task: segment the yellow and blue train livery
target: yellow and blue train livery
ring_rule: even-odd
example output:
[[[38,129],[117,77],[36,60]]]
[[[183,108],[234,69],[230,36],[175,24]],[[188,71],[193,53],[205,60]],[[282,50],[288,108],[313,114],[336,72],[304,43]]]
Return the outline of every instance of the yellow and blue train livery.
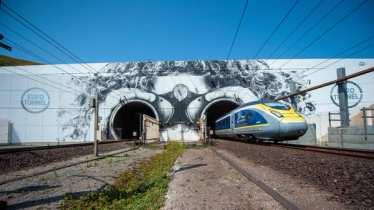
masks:
[[[234,138],[238,137],[242,138],[280,141],[285,140],[294,140],[305,134],[307,130],[307,124],[303,116],[296,112],[296,111],[286,104],[278,102],[260,103],[253,103],[245,105],[233,110],[229,113],[215,121],[215,135],[219,137],[227,137]]]

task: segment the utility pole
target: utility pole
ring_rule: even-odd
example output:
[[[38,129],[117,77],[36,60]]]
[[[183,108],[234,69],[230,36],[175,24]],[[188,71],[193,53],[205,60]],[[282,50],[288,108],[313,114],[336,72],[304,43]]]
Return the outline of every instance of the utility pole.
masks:
[[[349,127],[349,113],[348,102],[347,87],[347,83],[346,81],[342,81],[337,83],[338,89],[339,102],[340,116],[341,127]],[[338,68],[337,71],[337,78],[338,80],[344,78],[346,75],[345,68]]]
[[[295,81],[291,80],[289,83],[289,86],[291,94],[294,93],[298,92],[297,91],[296,89],[296,85]],[[297,112],[297,107],[296,96],[292,96],[290,97],[292,108],[295,109]]]
[[[94,154],[96,156],[98,156],[98,144],[97,133],[99,129],[98,122],[98,113],[99,107],[98,98],[98,94],[96,90],[94,97],[91,98],[91,108],[93,108],[94,120]]]
[[[0,48],[4,48],[6,50],[10,51],[13,49],[11,47],[1,42],[0,43]],[[4,35],[0,33],[0,40],[4,39]],[[1,5],[1,0],[0,3]]]

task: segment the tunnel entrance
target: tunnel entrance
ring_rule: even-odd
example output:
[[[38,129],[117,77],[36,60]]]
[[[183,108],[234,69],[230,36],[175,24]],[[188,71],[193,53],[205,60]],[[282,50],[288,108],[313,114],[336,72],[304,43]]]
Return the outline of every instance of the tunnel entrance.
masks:
[[[215,121],[219,118],[226,114],[232,110],[238,107],[240,105],[235,102],[227,99],[228,100],[221,100],[214,102],[213,102],[205,108],[205,112],[207,123],[207,127],[211,129],[215,129]]]
[[[154,118],[158,118],[157,114],[153,107],[145,102],[137,101],[133,101],[121,106],[120,108],[113,112],[114,116],[112,119],[112,134],[115,139],[132,139],[139,138],[140,134],[141,126],[141,115],[144,114]]]

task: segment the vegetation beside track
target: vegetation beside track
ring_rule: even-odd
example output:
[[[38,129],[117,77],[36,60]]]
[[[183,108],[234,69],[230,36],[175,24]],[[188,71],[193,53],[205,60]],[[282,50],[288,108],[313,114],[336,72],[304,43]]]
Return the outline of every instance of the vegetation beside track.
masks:
[[[132,168],[122,173],[117,179],[113,185],[108,187],[104,190],[99,192],[92,192],[85,196],[76,198],[68,194],[65,196],[64,200],[60,206],[61,209],[160,209],[163,205],[170,180],[170,176],[168,175],[177,157],[183,153],[185,146],[176,142],[168,143],[164,151],[150,159],[141,161]]]
[[[0,55],[0,66],[16,66],[33,65],[38,65],[40,64],[32,61],[29,61],[17,58],[15,58],[3,55]]]

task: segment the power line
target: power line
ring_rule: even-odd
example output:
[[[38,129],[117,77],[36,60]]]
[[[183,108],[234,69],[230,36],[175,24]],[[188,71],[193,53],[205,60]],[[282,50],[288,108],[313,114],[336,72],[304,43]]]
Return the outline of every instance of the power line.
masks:
[[[293,4],[286,13],[278,24],[270,34],[268,38],[266,40],[258,50],[255,54],[254,56],[255,60],[257,57],[261,52],[267,44],[271,39],[275,33],[279,30],[280,27],[287,18],[291,13],[299,2],[299,0],[295,0]]]
[[[56,65],[48,63],[48,61],[47,61],[38,55],[32,52],[26,48],[15,42],[8,39],[6,40],[16,46],[14,47],[17,48],[21,51],[23,52],[39,59],[55,68],[67,74],[73,78],[80,81],[81,83],[85,83],[89,85],[91,85],[86,81],[84,81],[62,68]],[[49,81],[55,84],[59,84],[62,86],[66,87],[75,91],[81,91],[79,90],[73,89],[72,87],[64,85],[65,84],[58,83],[54,81],[52,81],[44,77],[38,76]],[[121,99],[121,97],[117,97],[116,95],[113,95],[113,97],[119,100]]]
[[[323,67],[317,67],[327,62],[330,60],[334,60],[333,59],[345,56],[349,57],[361,52],[373,46],[374,44],[370,44],[366,46],[351,53],[347,53],[350,51],[358,47],[363,44],[368,42],[374,39],[374,35],[369,36],[369,37],[359,41],[351,46],[340,51],[330,58],[325,59],[321,62],[314,65],[310,67],[286,68],[270,68],[265,70],[275,70],[284,71],[286,70],[291,71],[300,70],[304,71],[301,73],[305,73],[312,70],[316,70],[310,74],[323,70],[332,65],[333,64],[328,64],[327,66]],[[341,58],[332,63],[334,64],[346,58]],[[304,75],[308,77],[309,74]]]
[[[4,3],[2,8],[1,6],[0,10],[1,8],[5,13],[6,14],[30,30],[42,39],[50,44],[60,51],[62,53],[66,55],[79,64],[85,68],[91,71],[97,72],[94,68],[86,64],[86,62],[81,59],[60,43],[46,33],[26,19],[26,18],[15,11]],[[4,6],[7,10],[3,9]]]
[[[60,70],[68,74],[73,78],[78,80],[83,83],[86,81],[83,81],[79,78],[71,74],[65,70],[55,65],[51,64],[46,60],[40,56],[30,50],[26,49],[28,48],[23,47],[19,44],[17,42],[6,39],[6,41],[10,43],[20,50],[21,51],[38,59],[43,62],[52,66],[59,70]]]
[[[39,45],[35,42],[29,39],[20,33],[13,29],[9,26],[1,22],[0,21],[0,26],[4,27],[4,28],[20,37],[24,40],[30,43],[37,48],[50,56],[56,59],[62,63],[65,64],[64,60],[58,57],[49,51]],[[85,72],[82,72],[74,67],[70,64],[66,64],[67,65],[68,65],[73,69],[74,69],[80,73],[82,74]],[[92,74],[91,72],[88,73]]]
[[[360,4],[355,7],[348,13],[342,17],[332,25],[320,34],[307,45],[298,52],[291,57],[290,59],[292,59],[300,55],[306,50],[308,49],[313,45],[320,40],[328,33],[350,16],[359,9],[366,3],[369,1],[367,0],[363,0],[365,1],[360,2]],[[282,67],[290,62],[292,60],[288,60],[290,61],[286,62],[282,65],[280,66]]]
[[[29,76],[28,75],[19,73],[15,71],[10,70],[6,68],[2,68],[0,69],[8,72],[12,74],[15,74],[22,77],[26,78],[30,80],[32,80],[38,83],[40,83],[51,87],[56,89],[64,91],[69,92],[75,95],[80,95],[75,92],[73,92],[68,89],[63,89],[57,86],[49,84],[49,83],[44,82],[45,78],[41,78],[44,80],[38,80]],[[21,68],[17,66],[14,66],[10,68],[15,68],[22,71],[26,71],[26,70]],[[33,75],[40,78],[40,76],[36,74],[30,73]],[[51,83],[54,84],[55,82]]]
[[[78,64],[82,66],[84,68],[90,71],[93,71],[91,70],[92,68],[95,73],[99,73],[93,67],[87,64],[81,59],[77,56],[75,55],[69,50],[61,44],[44,32],[21,15],[16,12],[5,4],[4,3],[4,7],[8,9],[10,11],[7,11],[2,8],[1,8],[7,15],[11,17],[25,27],[30,30],[43,40],[50,44],[62,53],[66,55],[72,59],[78,62]],[[91,69],[87,68],[90,67]],[[121,98],[121,96],[118,97]]]
[[[335,58],[342,57],[350,51],[367,42],[372,41],[370,40],[374,39],[374,35],[372,35],[367,38],[358,42],[353,45],[349,47],[344,49],[341,51],[337,53],[333,56]],[[330,59],[325,59],[325,60],[317,64],[312,66],[311,69],[305,71],[304,73],[311,70],[312,69],[316,69],[316,67],[322,64],[327,62],[328,61],[334,59],[332,58],[328,58]],[[317,68],[316,72],[317,71],[320,71],[326,68]],[[355,54],[358,52],[354,51],[356,52],[349,54],[350,56]]]
[[[279,58],[283,56],[283,55],[291,50],[291,48],[304,38],[305,38],[306,35],[313,30],[326,19],[329,15],[333,14],[333,12],[346,0],[341,0],[338,2],[332,7],[311,26],[300,35],[296,41],[295,41],[290,45],[279,55],[276,57]]]
[[[283,45],[284,44],[293,36],[310,17],[315,13],[322,4],[325,1],[323,0],[319,0],[315,6],[311,9],[297,25],[281,42],[272,52],[269,56],[270,59]],[[274,62],[274,61],[269,65],[271,66]]]
[[[243,9],[240,17],[239,22],[237,26],[236,30],[234,34],[234,36],[229,49],[226,59],[227,61],[230,58],[232,51],[238,35],[240,28],[246,12],[248,5],[248,0],[245,0],[244,8]]]
[[[314,71],[306,75],[307,76],[309,76],[317,72],[327,68],[328,67],[333,65],[347,58],[341,58],[339,59],[338,59],[335,61],[325,66],[321,69]],[[363,47],[363,48],[357,50],[349,54],[348,56],[351,56],[358,53],[363,52],[363,51],[368,49],[369,48],[374,46],[374,43],[372,43],[368,45]]]

